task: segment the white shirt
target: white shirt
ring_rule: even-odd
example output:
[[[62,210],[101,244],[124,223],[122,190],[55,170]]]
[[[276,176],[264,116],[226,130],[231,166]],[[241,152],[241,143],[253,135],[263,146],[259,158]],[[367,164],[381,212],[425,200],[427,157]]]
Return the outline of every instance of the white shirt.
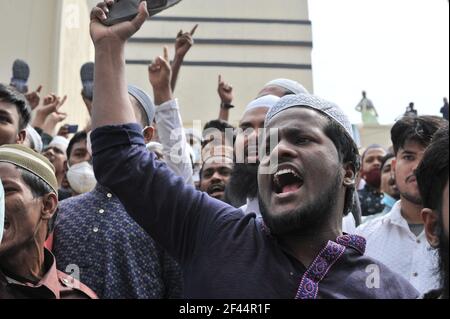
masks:
[[[429,244],[425,236],[424,231],[418,236],[411,232],[408,223],[401,213],[401,202],[399,201],[394,206],[390,213],[370,221],[357,228],[356,233],[367,239],[366,255],[375,259],[383,263],[393,271],[401,275],[407,280],[422,294],[439,288],[439,279],[435,274],[438,268],[438,259],[436,253]]]
[[[241,207],[240,209],[243,210],[246,215],[253,213],[257,214],[257,216],[261,216],[261,215],[258,198],[252,198],[254,199],[247,198],[247,204]]]
[[[3,186],[1,180],[0,181],[0,244],[2,239],[4,226],[4,193]]]
[[[355,234],[356,232],[356,222],[354,217],[352,213],[351,212],[346,216],[344,216],[343,221],[342,231],[345,233],[350,234]]]
[[[175,99],[164,103],[156,107],[156,111],[155,118],[160,142],[163,146],[163,155],[167,164],[174,173],[182,178],[190,185],[194,185],[192,164],[187,147],[187,142],[184,128],[182,122],[177,99]]]

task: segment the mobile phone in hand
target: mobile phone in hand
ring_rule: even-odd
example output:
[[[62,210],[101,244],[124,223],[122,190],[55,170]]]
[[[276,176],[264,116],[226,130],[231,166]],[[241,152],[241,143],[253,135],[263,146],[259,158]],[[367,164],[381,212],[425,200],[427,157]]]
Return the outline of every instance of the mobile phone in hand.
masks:
[[[76,134],[78,131],[79,126],[77,125],[67,125],[69,135],[70,134]]]
[[[142,0],[116,0],[116,1],[111,8],[106,20],[102,23],[108,26],[112,26],[121,22],[133,20],[136,16],[138,12],[139,5]],[[154,16],[162,11],[171,7],[175,5],[182,0],[143,0],[147,2],[147,6],[150,16]]]

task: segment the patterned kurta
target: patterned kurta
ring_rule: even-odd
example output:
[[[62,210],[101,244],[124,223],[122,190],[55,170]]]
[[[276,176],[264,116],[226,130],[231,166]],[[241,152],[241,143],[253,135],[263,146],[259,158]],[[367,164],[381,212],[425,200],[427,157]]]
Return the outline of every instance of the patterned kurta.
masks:
[[[104,187],[97,186],[95,190],[89,193],[61,202],[55,231],[54,248],[54,253],[57,259],[58,269],[65,270],[70,273],[79,268],[79,280],[87,285],[96,292],[101,299],[148,299],[177,298],[181,297],[181,272],[179,267],[127,213],[119,200]]]
[[[380,213],[384,211],[385,206],[383,203],[383,194],[377,190],[366,184],[364,188],[358,192],[360,201],[362,216],[368,216],[375,215]]]

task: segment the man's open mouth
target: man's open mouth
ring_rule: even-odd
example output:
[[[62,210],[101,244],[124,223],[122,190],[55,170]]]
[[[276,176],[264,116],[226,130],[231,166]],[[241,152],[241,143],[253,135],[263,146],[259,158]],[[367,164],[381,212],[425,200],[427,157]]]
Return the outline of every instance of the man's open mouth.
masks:
[[[295,170],[291,168],[285,168],[287,169],[282,169],[275,173],[273,177],[273,189],[276,194],[283,194],[295,192],[301,188],[303,184],[303,179],[300,174],[300,173]]]
[[[211,186],[208,191],[209,194],[212,195],[218,193],[224,192],[225,190],[225,186],[222,184],[218,184]]]

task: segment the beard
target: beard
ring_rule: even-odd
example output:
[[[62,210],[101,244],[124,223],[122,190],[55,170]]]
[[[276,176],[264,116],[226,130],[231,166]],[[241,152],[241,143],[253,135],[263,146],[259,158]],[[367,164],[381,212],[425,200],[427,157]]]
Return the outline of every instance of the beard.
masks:
[[[258,164],[249,164],[235,163],[226,191],[226,201],[230,204],[235,207],[241,207],[247,203],[247,198],[256,198],[258,191]]]
[[[439,262],[439,271],[441,283],[441,286],[443,290],[443,298],[448,299],[449,297],[449,244],[449,240],[448,235],[446,235],[442,227],[440,238],[440,243],[438,248]]]
[[[421,206],[423,205],[423,201],[422,201],[421,197],[416,196],[409,194],[411,193],[405,192],[401,192],[400,195],[406,200],[416,205]]]
[[[297,209],[274,216],[270,214],[270,210],[259,195],[259,202],[261,211],[264,221],[273,235],[285,235],[303,233],[303,234],[316,232],[319,228],[323,226],[330,217],[334,208],[337,203],[338,190],[342,184],[342,179],[338,172],[329,186],[329,187],[319,194],[316,194],[316,197],[313,202],[309,203],[304,207],[297,208]]]

